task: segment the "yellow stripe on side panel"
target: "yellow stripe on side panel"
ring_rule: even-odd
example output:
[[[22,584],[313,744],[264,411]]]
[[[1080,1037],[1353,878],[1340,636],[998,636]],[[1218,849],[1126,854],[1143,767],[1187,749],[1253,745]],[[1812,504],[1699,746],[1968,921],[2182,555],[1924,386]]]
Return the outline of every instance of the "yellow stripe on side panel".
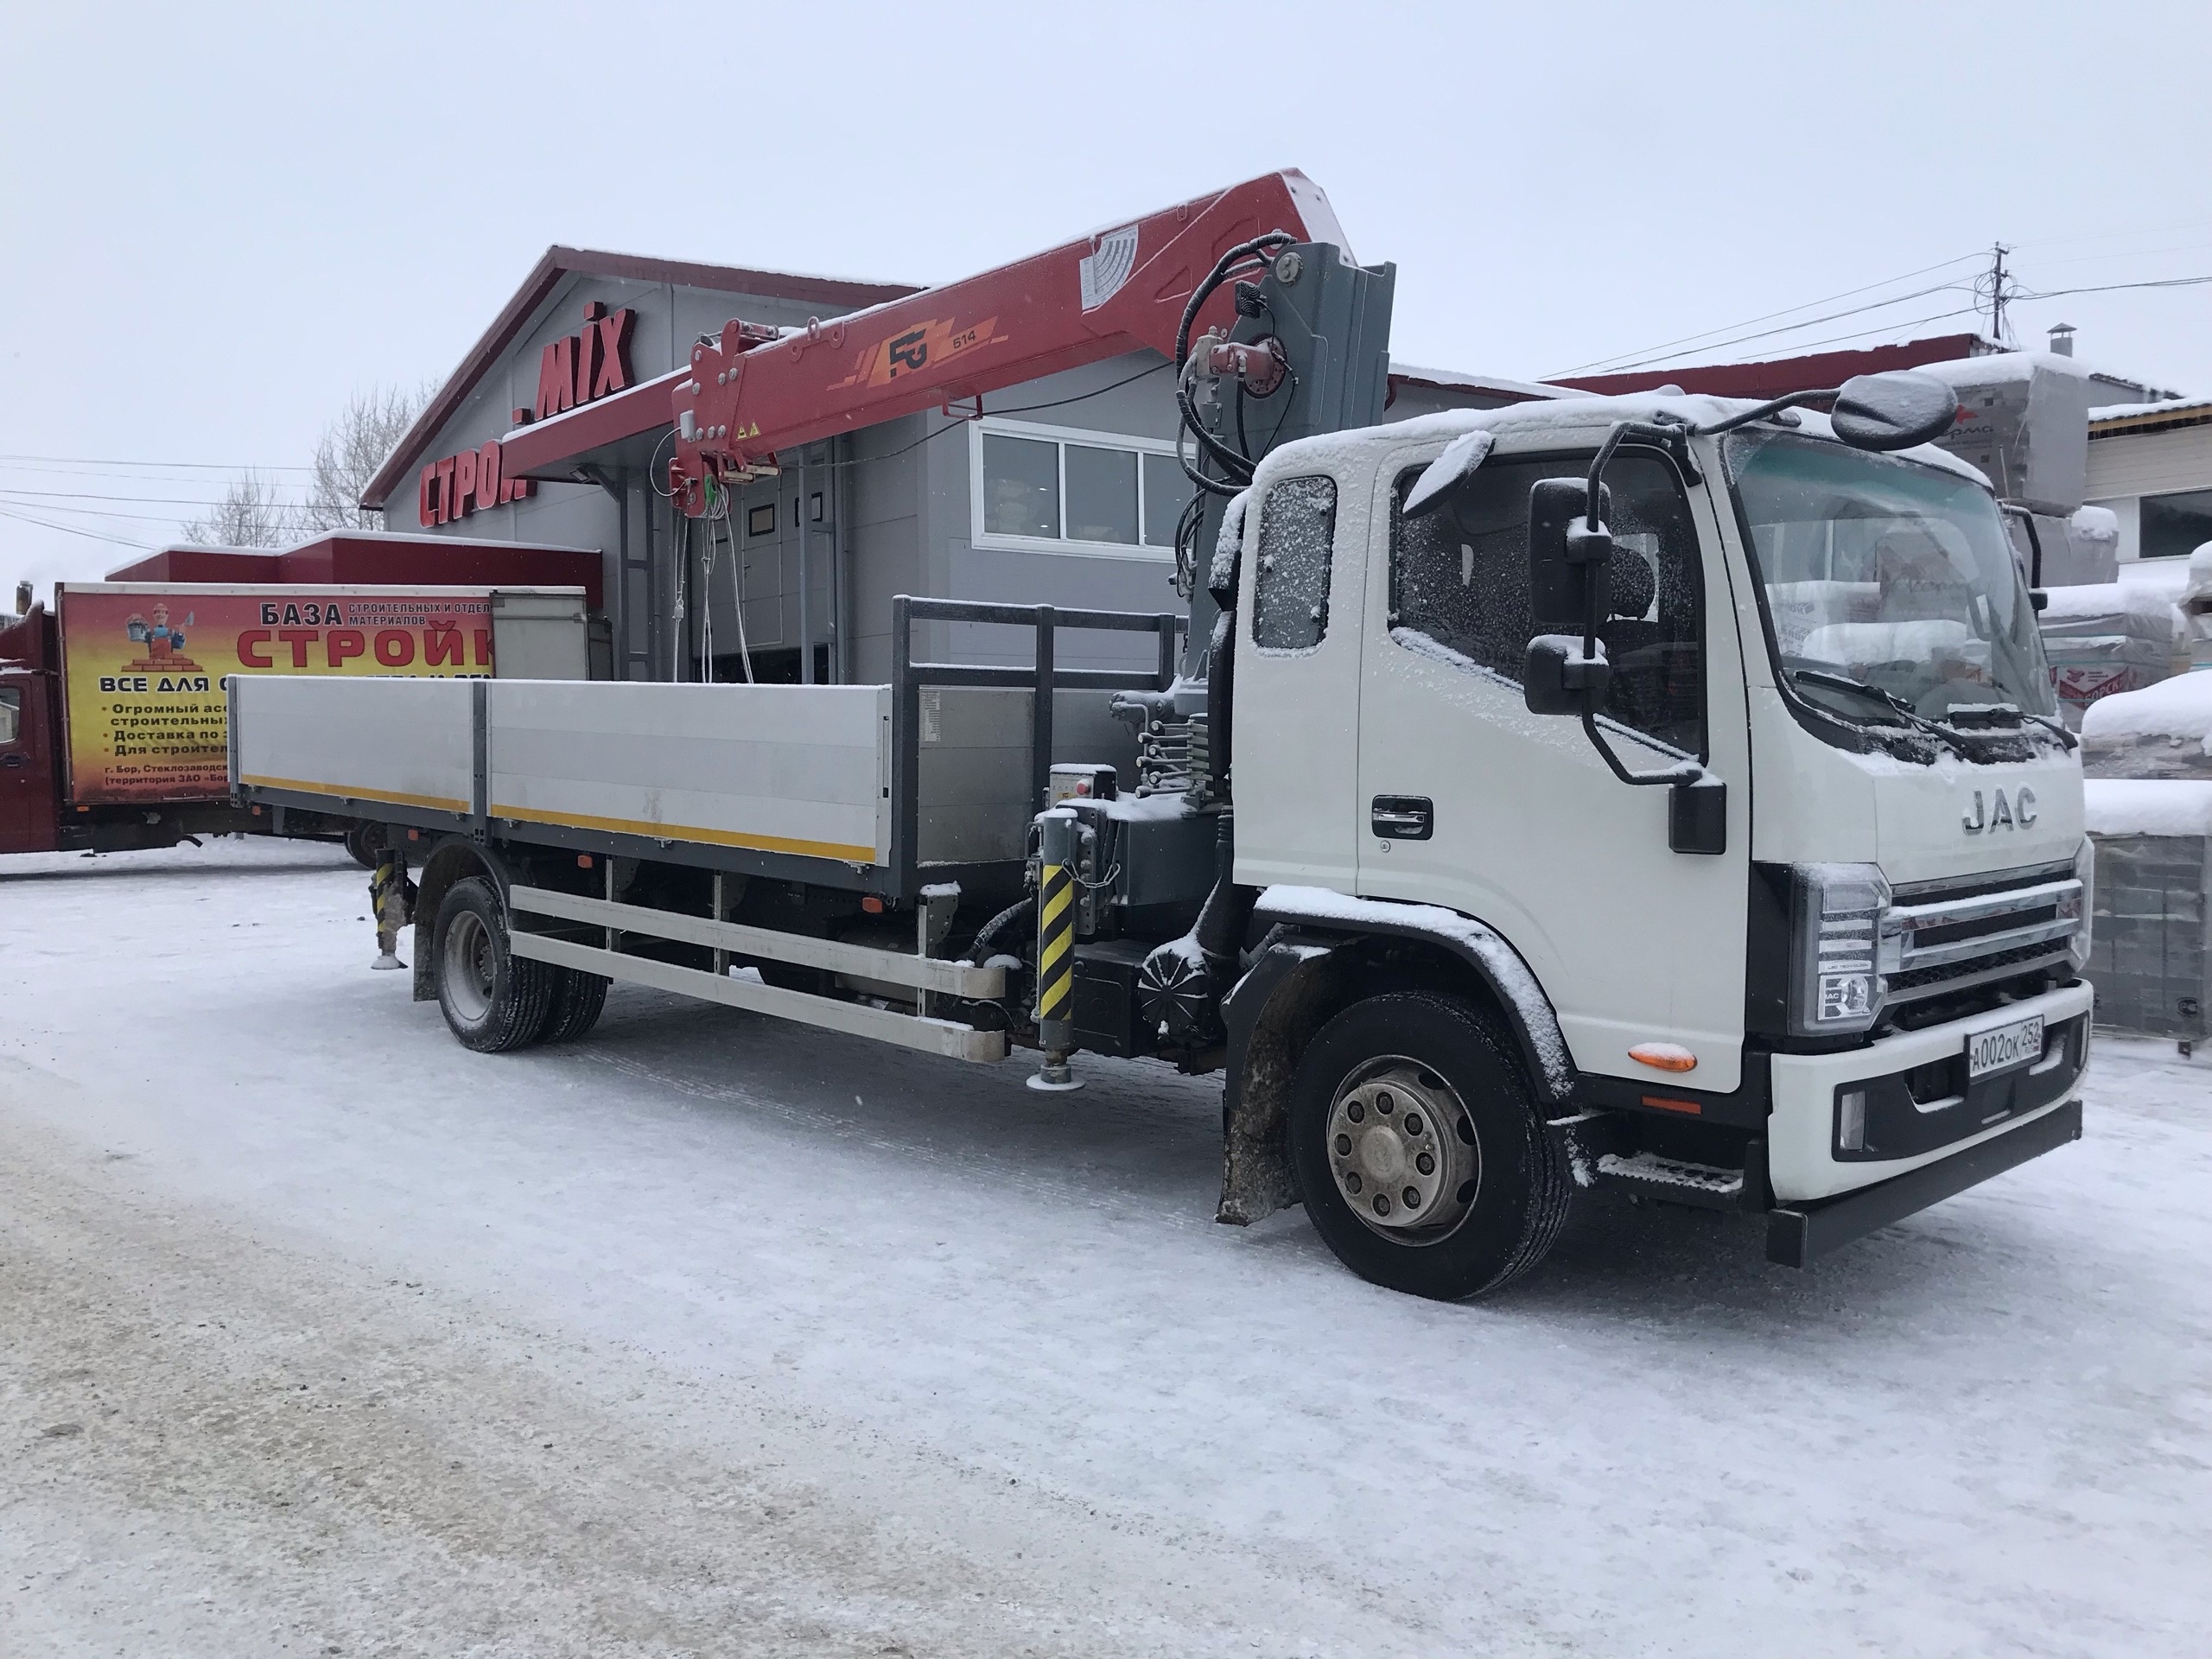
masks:
[[[650,839],[687,842],[868,864],[877,862],[877,853],[872,846],[825,842],[714,830],[700,827],[568,813],[556,813],[494,804],[489,810],[492,817],[630,835]]]
[[[243,785],[353,800],[362,800],[420,807],[465,814],[470,810],[470,803],[465,800],[378,790],[351,785],[341,786],[327,783],[241,773],[238,781]]]

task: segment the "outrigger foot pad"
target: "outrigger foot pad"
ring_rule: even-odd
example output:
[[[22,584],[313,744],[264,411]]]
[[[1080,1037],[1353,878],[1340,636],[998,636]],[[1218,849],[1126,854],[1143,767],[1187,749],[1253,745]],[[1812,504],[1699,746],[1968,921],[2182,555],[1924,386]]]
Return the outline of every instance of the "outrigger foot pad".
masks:
[[[1065,1055],[1048,1052],[1039,1071],[1026,1080],[1027,1088],[1044,1092],[1071,1092],[1084,1087],[1084,1080],[1073,1076]]]

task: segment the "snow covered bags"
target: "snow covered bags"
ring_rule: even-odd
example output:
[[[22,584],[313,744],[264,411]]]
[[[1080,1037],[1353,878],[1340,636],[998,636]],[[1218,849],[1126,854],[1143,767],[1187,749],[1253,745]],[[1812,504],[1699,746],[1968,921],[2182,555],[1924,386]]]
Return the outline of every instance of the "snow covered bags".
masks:
[[[2102,699],[2156,684],[2174,671],[2180,639],[2180,618],[2164,584],[2116,582],[2048,588],[2048,605],[2038,619],[2062,715],[2069,728],[2083,729],[2084,712]]]

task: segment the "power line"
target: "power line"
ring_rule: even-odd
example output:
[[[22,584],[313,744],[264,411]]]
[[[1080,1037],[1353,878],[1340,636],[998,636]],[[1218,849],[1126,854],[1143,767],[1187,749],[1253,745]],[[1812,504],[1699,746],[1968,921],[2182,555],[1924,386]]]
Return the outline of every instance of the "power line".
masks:
[[[1707,340],[1713,335],[1789,315],[1794,313],[1848,298],[1980,257],[1978,252],[1956,257],[1911,271],[1818,299],[1695,334],[1624,353],[1558,372],[1561,374],[1571,374],[1619,363],[1623,358],[1637,356],[1647,352],[1659,352],[1669,347]],[[1925,289],[1920,295],[1898,296],[1891,302],[1897,302],[1936,290]],[[1827,319],[1809,319],[1798,327],[1812,327]]]
[[[181,461],[144,461],[112,458],[60,457],[30,454],[0,454],[0,462],[45,463],[110,467],[160,468],[238,473],[254,472],[287,472],[312,474],[315,469],[312,465],[284,465],[254,463],[234,466],[227,464]]]
[[[1732,346],[1797,331],[1946,290],[1955,290],[1956,284],[1937,285],[1891,300],[1850,308],[1782,328],[1765,330],[1694,346],[1661,356],[1619,365],[1607,372],[1624,372],[1674,361],[1680,358],[1726,350]],[[1919,326],[1919,322],[1979,311],[1979,304],[1916,321],[1884,325],[1834,339],[1848,339]],[[1829,341],[1795,341],[1791,350],[1801,350]]]
[[[127,539],[65,524],[55,524],[0,505],[0,516],[42,528],[137,550],[151,550],[153,544]]]
[[[181,522],[181,515],[175,513],[157,515],[141,514],[97,507],[74,506],[61,503],[23,502],[0,495],[0,504],[21,512],[28,510],[46,513],[58,513],[82,518],[124,520],[135,522],[175,524]],[[212,508],[215,504],[207,504]]]
[[[2025,291],[2017,294],[2015,297],[2024,300],[2044,300],[2068,296],[2133,289],[2165,289],[2202,285],[2212,283],[2212,276],[2194,276],[2087,286],[2044,291]]]
[[[0,495],[10,498],[36,498],[41,500],[64,501],[70,500],[119,502],[129,505],[156,505],[195,506],[213,506],[221,505],[228,497],[209,498],[168,498],[85,492],[67,492],[31,489],[0,485]]]

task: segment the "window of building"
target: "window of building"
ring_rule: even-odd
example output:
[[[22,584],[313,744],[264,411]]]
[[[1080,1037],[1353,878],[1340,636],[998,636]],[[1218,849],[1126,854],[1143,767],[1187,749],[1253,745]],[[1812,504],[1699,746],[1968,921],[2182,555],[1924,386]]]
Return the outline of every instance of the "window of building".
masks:
[[[776,534],[778,512],[776,503],[769,502],[753,506],[747,512],[747,534],[753,537]]]
[[[1336,481],[1325,474],[1287,479],[1271,485],[1262,504],[1254,589],[1253,640],[1262,648],[1299,650],[1318,645],[1326,632],[1337,500]]]
[[[15,689],[0,689],[0,746],[11,745],[16,741],[21,730],[21,691]]]
[[[1532,633],[1527,535],[1529,494],[1538,479],[1584,474],[1588,457],[1486,461],[1442,509],[1408,521],[1397,509],[1425,468],[1411,467],[1398,478],[1392,504],[1390,632],[1400,646],[1519,684]],[[1610,599],[1599,633],[1612,667],[1605,715],[1688,754],[1704,753],[1701,570],[1696,538],[1681,488],[1670,467],[1656,457],[1630,453],[1618,457],[1606,470],[1616,552],[1607,569]]]
[[[1167,442],[987,419],[976,425],[971,448],[975,544],[1045,551],[1120,552],[1142,556],[1172,557],[1175,527],[1193,491]]]
[[[2139,552],[2142,558],[2183,557],[2212,537],[2212,489],[2141,498],[2140,503]]]

